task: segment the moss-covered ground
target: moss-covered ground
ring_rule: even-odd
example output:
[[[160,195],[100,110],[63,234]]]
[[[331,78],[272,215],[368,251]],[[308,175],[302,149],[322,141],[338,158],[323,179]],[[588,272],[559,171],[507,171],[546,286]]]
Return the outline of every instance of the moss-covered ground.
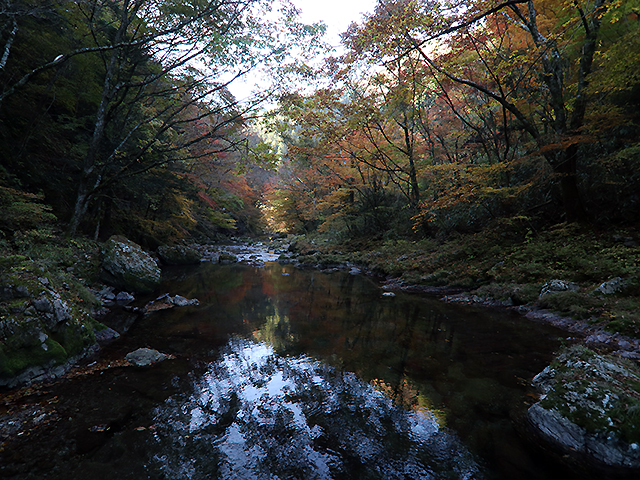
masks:
[[[34,366],[60,365],[69,358],[82,353],[86,348],[95,343],[93,329],[101,325],[90,314],[92,308],[101,305],[88,287],[96,279],[99,266],[99,245],[95,241],[67,239],[50,229],[42,229],[23,232],[16,232],[11,241],[0,240],[0,340],[0,376],[9,377]],[[33,304],[36,300],[64,306],[63,314],[40,312]]]

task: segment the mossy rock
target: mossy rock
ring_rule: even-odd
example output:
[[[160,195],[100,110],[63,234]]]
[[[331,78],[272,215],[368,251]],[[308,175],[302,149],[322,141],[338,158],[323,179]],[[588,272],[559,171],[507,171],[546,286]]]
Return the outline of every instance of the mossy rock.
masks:
[[[15,318],[6,318],[0,324],[0,384],[17,375],[27,368],[48,365],[61,364],[67,359],[69,355],[59,342],[52,338],[45,325],[35,318],[29,318],[22,320]]]
[[[0,320],[0,385],[11,385],[16,383],[16,377],[24,374],[26,370],[45,370],[62,365],[73,357],[84,355],[97,342],[92,326],[96,322],[88,316],[86,322],[79,318],[73,318],[58,325],[54,332],[48,327],[47,322],[36,317],[12,317]],[[23,381],[30,381],[26,376]]]
[[[640,367],[626,360],[612,355],[601,355],[581,346],[574,346],[564,350],[552,364],[534,378],[533,383],[542,392],[541,400],[529,409],[529,419],[546,438],[570,451],[581,453],[608,465],[631,468],[640,468]]]
[[[223,264],[227,264],[234,263],[238,262],[238,258],[234,255],[226,253],[223,253],[219,255],[219,263]]]
[[[202,256],[196,249],[183,245],[176,245],[174,246],[165,245],[158,247],[157,252],[160,259],[165,265],[187,265],[200,263]]]
[[[150,293],[160,284],[161,272],[155,260],[138,245],[122,236],[112,236],[105,244],[103,251],[103,270],[101,277],[105,282],[124,290],[142,293]]]

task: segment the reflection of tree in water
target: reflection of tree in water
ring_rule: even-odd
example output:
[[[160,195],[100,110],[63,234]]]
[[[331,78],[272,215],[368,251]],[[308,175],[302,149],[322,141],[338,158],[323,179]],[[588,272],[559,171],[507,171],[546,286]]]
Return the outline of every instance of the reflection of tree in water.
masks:
[[[219,361],[211,365],[207,373],[195,381],[193,394],[187,399],[174,397],[158,410],[156,438],[162,451],[156,458],[168,478],[277,479],[282,478],[318,479],[323,478],[385,479],[478,478],[478,470],[469,453],[449,434],[441,430],[432,415],[425,411],[410,411],[394,406],[384,395],[352,374],[337,372],[325,364],[302,357],[280,357],[270,347],[242,340],[233,340]]]
[[[295,341],[295,337],[291,332],[291,326],[289,317],[282,314],[280,310],[275,308],[273,314],[266,317],[262,326],[253,332],[253,338],[258,342],[265,342],[271,345],[276,352],[284,352]]]

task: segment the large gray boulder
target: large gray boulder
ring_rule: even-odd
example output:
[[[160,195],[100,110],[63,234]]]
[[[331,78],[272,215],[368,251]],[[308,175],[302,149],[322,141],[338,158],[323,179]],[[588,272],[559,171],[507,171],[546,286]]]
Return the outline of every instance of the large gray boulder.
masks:
[[[150,293],[160,284],[161,272],[156,261],[138,245],[122,236],[112,236],[105,244],[103,251],[102,278],[104,282],[125,290],[142,293]]]
[[[533,383],[541,393],[540,401],[529,408],[528,413],[529,420],[543,438],[570,452],[576,453],[610,466],[635,469],[640,467],[640,370],[635,364],[611,355],[600,355],[584,347],[574,346],[563,351],[552,364],[534,378]]]

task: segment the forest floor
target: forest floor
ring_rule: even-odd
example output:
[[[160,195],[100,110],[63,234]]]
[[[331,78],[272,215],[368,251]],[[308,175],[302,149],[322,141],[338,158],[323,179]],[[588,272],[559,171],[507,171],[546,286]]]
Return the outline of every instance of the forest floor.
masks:
[[[637,227],[599,229],[575,224],[561,224],[543,231],[536,232],[503,226],[470,234],[454,234],[445,239],[389,239],[377,238],[343,241],[321,234],[289,238],[300,265],[326,267],[342,264],[357,265],[374,274],[387,278],[387,288],[448,294],[447,301],[516,308],[532,317],[539,311],[551,312],[550,318],[566,319],[570,323],[588,325],[591,332],[601,331],[640,339],[640,232]],[[570,288],[540,296],[544,286],[552,280],[560,280]],[[619,289],[614,293],[602,293],[597,289],[607,281]]]

